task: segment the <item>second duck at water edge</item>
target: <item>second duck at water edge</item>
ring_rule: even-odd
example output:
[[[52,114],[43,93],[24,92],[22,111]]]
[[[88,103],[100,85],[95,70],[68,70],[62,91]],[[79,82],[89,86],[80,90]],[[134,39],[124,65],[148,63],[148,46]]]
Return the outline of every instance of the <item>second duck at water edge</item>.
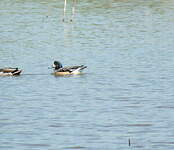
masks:
[[[18,69],[19,68],[12,68],[8,67],[10,68],[1,68],[0,71],[0,76],[14,76],[21,75],[19,74],[23,71]]]

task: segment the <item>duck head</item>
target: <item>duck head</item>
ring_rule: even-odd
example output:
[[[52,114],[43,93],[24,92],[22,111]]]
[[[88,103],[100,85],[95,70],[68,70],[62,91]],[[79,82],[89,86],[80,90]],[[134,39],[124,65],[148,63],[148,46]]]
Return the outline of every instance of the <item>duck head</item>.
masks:
[[[62,64],[58,61],[54,61],[54,62],[52,66],[55,70],[57,70],[61,68],[62,68]]]

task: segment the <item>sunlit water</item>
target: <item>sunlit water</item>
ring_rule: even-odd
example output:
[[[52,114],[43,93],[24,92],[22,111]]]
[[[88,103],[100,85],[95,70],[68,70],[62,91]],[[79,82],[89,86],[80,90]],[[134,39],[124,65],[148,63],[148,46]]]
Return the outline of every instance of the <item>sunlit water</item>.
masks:
[[[174,148],[174,63],[174,4],[173,0],[112,0],[107,1],[103,0],[84,0],[78,1],[76,9],[76,14],[71,23],[71,1],[68,1],[67,15],[64,23],[62,22],[63,16],[63,0],[0,0],[0,68],[5,66],[18,67],[23,69],[22,75],[18,77],[0,77],[0,150],[71,150],[76,149],[99,150],[170,150]],[[83,75],[62,77],[56,77],[51,74],[52,70],[48,69],[54,60],[59,60],[66,66],[83,64],[88,66]]]

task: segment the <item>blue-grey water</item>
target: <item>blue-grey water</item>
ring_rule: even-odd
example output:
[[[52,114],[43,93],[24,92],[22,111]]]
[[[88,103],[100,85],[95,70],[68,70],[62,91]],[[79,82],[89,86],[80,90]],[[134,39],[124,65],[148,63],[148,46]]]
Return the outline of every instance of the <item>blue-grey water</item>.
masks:
[[[84,0],[78,1],[76,8],[76,13],[72,22],[70,22],[72,1],[68,1],[68,7],[65,22],[62,22],[63,16],[63,0],[0,0],[0,68],[5,67],[18,67],[24,70],[20,77],[0,77],[0,150],[72,150],[76,149],[83,150],[174,150],[174,32],[174,0]],[[88,66],[83,75],[60,77],[51,76],[52,70],[48,69],[54,60],[60,60],[64,66],[77,65],[83,64]]]

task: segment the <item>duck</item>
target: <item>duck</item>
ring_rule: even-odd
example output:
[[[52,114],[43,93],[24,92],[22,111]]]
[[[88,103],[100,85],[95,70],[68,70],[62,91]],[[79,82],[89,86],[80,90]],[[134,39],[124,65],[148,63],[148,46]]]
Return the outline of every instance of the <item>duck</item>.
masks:
[[[21,75],[19,74],[23,71],[18,69],[19,68],[13,68],[9,67],[7,68],[1,68],[0,71],[0,76],[16,76]]]
[[[76,75],[81,74],[83,69],[87,68],[88,67],[83,65],[71,66],[63,67],[63,65],[58,61],[54,61],[53,66],[52,64],[52,68],[54,68],[54,73],[53,74],[57,76],[72,75]]]

